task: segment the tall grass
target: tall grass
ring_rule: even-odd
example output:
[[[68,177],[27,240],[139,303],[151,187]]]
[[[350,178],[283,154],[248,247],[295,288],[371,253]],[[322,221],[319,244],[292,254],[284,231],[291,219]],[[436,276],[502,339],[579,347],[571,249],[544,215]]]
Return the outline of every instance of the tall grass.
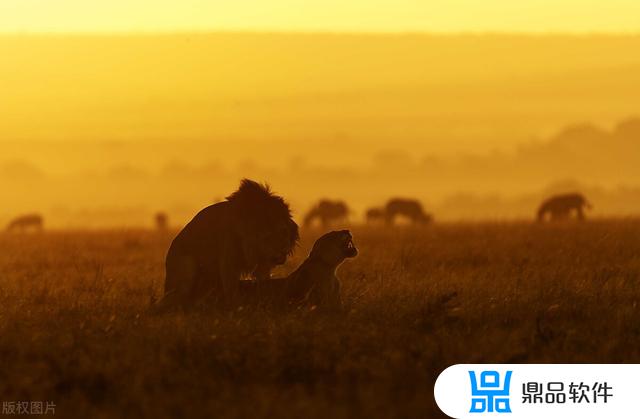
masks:
[[[640,362],[640,222],[613,220],[566,225],[500,224],[449,224],[420,229],[402,228],[391,230],[355,227],[353,234],[361,255],[340,268],[346,311],[341,315],[327,315],[309,311],[275,313],[245,306],[232,312],[215,311],[151,316],[146,311],[150,303],[162,293],[164,255],[172,237],[146,232],[52,232],[39,235],[0,235],[0,401],[53,400],[58,417],[169,417],[398,418],[439,417],[433,401],[433,383],[438,373],[450,364],[470,362]],[[289,271],[303,259],[318,232],[306,232],[300,249],[282,272]]]

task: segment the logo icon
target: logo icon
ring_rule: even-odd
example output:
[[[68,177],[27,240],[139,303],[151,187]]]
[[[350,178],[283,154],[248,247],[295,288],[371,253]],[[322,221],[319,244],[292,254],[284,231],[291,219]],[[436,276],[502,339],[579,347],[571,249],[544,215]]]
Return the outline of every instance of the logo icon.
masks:
[[[512,371],[506,371],[502,388],[500,384],[500,374],[496,371],[481,371],[479,382],[474,371],[468,371],[471,384],[471,391],[472,395],[470,413],[490,413],[494,412],[501,413],[511,413],[509,396]]]

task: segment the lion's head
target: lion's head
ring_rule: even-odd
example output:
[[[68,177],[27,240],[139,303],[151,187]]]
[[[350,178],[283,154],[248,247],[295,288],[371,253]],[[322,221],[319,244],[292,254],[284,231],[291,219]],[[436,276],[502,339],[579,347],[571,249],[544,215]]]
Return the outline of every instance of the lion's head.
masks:
[[[337,266],[347,258],[352,258],[358,255],[358,251],[353,242],[353,238],[349,230],[341,230],[327,233],[319,238],[315,243],[310,254],[310,258],[319,260],[331,266]]]
[[[289,207],[283,198],[271,192],[267,185],[263,185],[251,180],[243,179],[238,190],[226,198],[231,204],[234,212],[236,223],[236,232],[240,235],[245,261],[252,268],[259,267],[270,270],[274,266],[282,264],[286,261],[287,256],[291,255],[299,239],[298,226],[292,219]]]

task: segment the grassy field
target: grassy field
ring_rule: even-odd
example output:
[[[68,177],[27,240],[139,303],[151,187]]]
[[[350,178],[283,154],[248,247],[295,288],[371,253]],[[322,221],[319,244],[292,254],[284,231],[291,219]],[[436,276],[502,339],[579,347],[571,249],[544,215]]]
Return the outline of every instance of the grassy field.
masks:
[[[284,314],[243,308],[231,313],[215,312],[150,316],[146,311],[151,301],[162,293],[163,258],[172,237],[146,232],[52,232],[39,235],[0,234],[0,402],[39,400],[55,402],[57,417],[189,417],[236,418],[257,417],[308,418],[439,418],[433,399],[433,382],[441,370],[454,363],[513,362],[640,362],[640,221],[605,220],[578,224],[540,226],[526,223],[437,225],[426,229],[379,230],[360,228],[352,229],[361,256],[344,264],[340,270],[347,313],[340,316],[298,311]],[[303,231],[303,242],[284,272],[301,261],[317,233]]]

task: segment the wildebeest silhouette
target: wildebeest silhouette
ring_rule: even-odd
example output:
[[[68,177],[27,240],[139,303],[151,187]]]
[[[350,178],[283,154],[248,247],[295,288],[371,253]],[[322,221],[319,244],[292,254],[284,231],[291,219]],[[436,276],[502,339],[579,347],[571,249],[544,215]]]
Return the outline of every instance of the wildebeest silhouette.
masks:
[[[38,214],[26,214],[15,218],[9,223],[7,227],[7,231],[12,232],[26,232],[30,231],[41,232],[44,227],[44,220],[42,216]]]
[[[367,223],[374,223],[381,222],[385,220],[385,212],[383,208],[377,207],[373,207],[366,210],[365,217]]]
[[[432,220],[432,216],[424,211],[420,202],[414,199],[398,198],[393,198],[388,201],[384,210],[386,225],[392,225],[395,223],[397,216],[402,216],[410,220],[414,224],[422,225],[430,223]]]
[[[309,227],[317,220],[319,221],[322,227],[327,227],[332,224],[346,223],[349,213],[349,209],[347,205],[344,201],[336,200],[322,199],[308,212],[304,219],[304,226]]]
[[[154,218],[156,229],[156,230],[161,231],[167,231],[169,227],[168,216],[165,212],[160,212],[156,213]]]
[[[547,216],[552,221],[560,221],[569,219],[573,211],[577,220],[584,220],[585,217],[583,208],[592,209],[591,205],[582,194],[576,193],[569,193],[567,194],[555,195],[545,200],[540,206],[537,212],[537,220],[540,222],[544,221]]]

